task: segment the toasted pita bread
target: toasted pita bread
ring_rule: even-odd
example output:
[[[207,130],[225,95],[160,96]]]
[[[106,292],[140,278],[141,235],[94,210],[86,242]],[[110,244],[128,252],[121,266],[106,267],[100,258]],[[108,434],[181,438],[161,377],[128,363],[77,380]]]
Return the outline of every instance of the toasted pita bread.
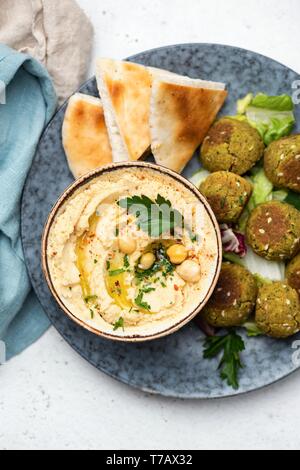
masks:
[[[112,162],[112,153],[105,122],[102,104],[100,99],[87,95],[77,93],[70,98],[66,112],[62,130],[63,144],[70,169],[75,178],[77,178],[90,171],[106,164]]]
[[[113,153],[113,159],[115,162],[126,161],[135,161],[147,154],[150,150],[151,144],[150,128],[149,121],[152,78],[153,73],[160,74],[165,77],[180,77],[176,74],[160,69],[150,68],[137,64],[129,62],[102,58],[97,61],[97,72],[96,74],[99,92],[103,102],[105,117]]]
[[[186,77],[165,77],[161,74],[153,72],[150,120],[151,138],[152,142],[151,146],[153,154],[157,163],[181,173],[186,165],[192,157],[196,149],[202,142],[210,127],[214,121],[227,96],[224,84],[190,79]]]
[[[147,68],[137,64],[109,59],[100,59],[97,63],[97,79],[99,91],[103,102],[106,121],[113,153],[113,159],[115,162],[124,161],[136,161],[148,151],[151,143],[150,136],[149,120],[151,89],[151,76]]]

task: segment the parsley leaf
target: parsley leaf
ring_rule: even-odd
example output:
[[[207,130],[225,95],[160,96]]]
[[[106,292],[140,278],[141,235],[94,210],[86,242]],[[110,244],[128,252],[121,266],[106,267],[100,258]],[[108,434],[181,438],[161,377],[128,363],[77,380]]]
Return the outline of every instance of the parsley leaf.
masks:
[[[223,351],[223,355],[219,365],[221,380],[227,381],[228,385],[235,389],[239,389],[238,376],[238,372],[240,368],[243,368],[240,358],[240,352],[245,351],[245,345],[243,340],[239,335],[234,332],[231,332],[224,336],[216,336],[207,338],[205,343],[204,358],[209,359],[216,357]]]
[[[119,268],[121,269],[117,269],[115,270],[109,271],[109,276],[112,277],[117,276],[126,272],[127,271],[123,268]]]
[[[124,321],[123,317],[120,317],[119,320],[114,323],[113,327],[113,331],[115,331],[119,329],[120,328],[122,328],[124,332]]]
[[[117,276],[124,273],[129,271],[130,264],[128,255],[125,255],[124,258],[124,267],[119,269],[109,271],[109,276],[112,277]],[[111,266],[110,262],[107,262],[106,266],[108,270],[109,270]]]
[[[155,288],[147,287],[146,286],[143,290],[143,293],[148,293],[152,292],[156,290]]]
[[[93,295],[85,297],[86,298],[84,300],[87,305],[89,303],[95,301],[99,298],[98,297],[97,295]]]
[[[171,202],[160,195],[158,195],[155,201],[144,195],[140,196],[134,196],[131,198],[126,198],[118,201],[118,205],[125,209],[136,217],[137,226],[151,237],[159,237],[164,233],[168,232],[172,234],[177,226],[183,228],[184,224],[184,218],[180,212],[172,208]]]
[[[146,291],[144,290],[140,290],[138,295],[135,300],[135,303],[136,305],[144,310],[150,311],[151,310],[151,306],[146,302],[143,299],[144,293],[146,293]],[[149,293],[149,290],[148,291]]]

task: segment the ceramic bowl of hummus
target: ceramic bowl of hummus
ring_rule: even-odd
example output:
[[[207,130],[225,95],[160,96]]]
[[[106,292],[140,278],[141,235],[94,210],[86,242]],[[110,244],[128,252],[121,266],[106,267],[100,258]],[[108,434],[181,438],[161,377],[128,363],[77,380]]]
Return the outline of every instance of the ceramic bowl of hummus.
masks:
[[[162,167],[148,163],[120,163],[110,165],[90,173],[78,180],[64,192],[50,213],[44,232],[42,244],[42,261],[44,273],[51,292],[64,313],[84,328],[100,336],[119,341],[132,342],[151,340],[165,336],[177,331],[199,314],[209,299],[216,285],[220,272],[222,257],[222,247],[218,224],[209,205],[194,185],[176,173]]]

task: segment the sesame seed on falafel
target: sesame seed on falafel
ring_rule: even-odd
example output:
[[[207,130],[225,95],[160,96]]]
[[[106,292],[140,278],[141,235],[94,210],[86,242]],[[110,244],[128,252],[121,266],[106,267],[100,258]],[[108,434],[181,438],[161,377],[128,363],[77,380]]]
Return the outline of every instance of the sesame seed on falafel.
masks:
[[[271,260],[281,261],[290,259],[298,253],[300,249],[300,222],[299,211],[292,206],[288,204],[277,201],[271,201],[260,205],[253,210],[249,218],[246,229],[247,241],[256,254],[266,259]]]
[[[203,311],[206,321],[211,325],[217,327],[227,327],[240,326],[248,319],[254,308],[257,295],[257,285],[254,276],[245,268],[239,265],[230,263],[223,263],[220,277],[216,288],[209,302]]]
[[[252,186],[247,180],[233,173],[224,171],[221,171],[210,174],[200,186],[200,190],[210,204],[216,216],[217,220],[221,223],[232,223],[237,222],[240,217],[252,194]]]
[[[256,305],[255,321],[259,329],[266,335],[275,338],[286,338],[295,334],[300,330],[300,308],[299,299],[296,290],[284,283],[276,281],[274,282],[264,284],[259,288],[258,299]]]
[[[212,172],[219,171],[230,171],[239,175],[243,175],[248,171],[262,158],[265,147],[261,137],[257,130],[245,121],[240,121],[231,117],[225,117],[217,121],[210,129],[207,137],[202,144],[200,157],[203,165],[206,169]]]
[[[264,166],[265,172],[270,181],[278,188],[287,188],[299,193],[300,193],[300,134],[295,134],[278,140],[271,143],[265,151],[264,160]]]

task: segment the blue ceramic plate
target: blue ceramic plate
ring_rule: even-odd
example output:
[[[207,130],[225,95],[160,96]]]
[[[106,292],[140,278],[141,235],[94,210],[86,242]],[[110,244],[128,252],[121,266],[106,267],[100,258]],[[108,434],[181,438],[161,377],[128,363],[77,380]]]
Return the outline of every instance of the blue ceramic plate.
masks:
[[[41,303],[54,326],[75,350],[98,369],[121,381],[148,392],[180,398],[218,398],[248,392],[273,383],[293,372],[297,367],[292,360],[293,353],[292,344],[295,339],[280,341],[264,338],[245,339],[247,349],[243,354],[244,369],[241,374],[239,391],[234,391],[220,380],[216,360],[202,360],[202,353],[204,337],[193,323],[170,337],[143,344],[122,344],[99,338],[73,323],[59,308],[50,293],[42,273],[40,258],[40,244],[43,227],[49,212],[59,196],[73,180],[67,166],[61,140],[61,130],[66,104],[58,112],[46,130],[40,142],[24,191],[22,207],[22,231],[24,251],[29,272],[35,290]],[[269,94],[292,93],[292,83],[300,77],[295,72],[272,60],[252,52],[227,46],[207,44],[185,44],[147,51],[128,59],[143,64],[162,68],[192,77],[225,82],[229,90],[229,98],[221,114],[235,114],[236,100],[249,92],[265,92]],[[96,79],[92,79],[80,88],[81,92],[97,96]],[[186,170],[185,175],[190,177],[200,165],[196,155]],[[296,111],[299,133],[300,129],[300,106],[296,106]]]

